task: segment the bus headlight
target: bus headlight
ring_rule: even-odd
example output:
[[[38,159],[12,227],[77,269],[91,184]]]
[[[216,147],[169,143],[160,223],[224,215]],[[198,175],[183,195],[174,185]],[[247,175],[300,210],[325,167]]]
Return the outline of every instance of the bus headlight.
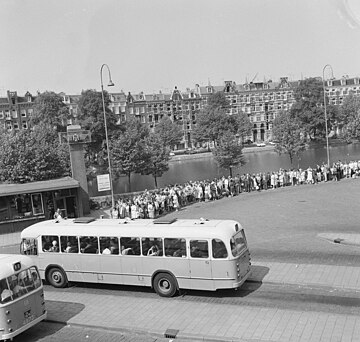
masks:
[[[13,329],[11,328],[9,328],[9,332],[13,332]]]
[[[9,312],[11,311],[7,310],[5,311],[6,315],[9,315],[11,313]]]
[[[7,322],[9,325],[11,323],[11,319],[8,319]]]

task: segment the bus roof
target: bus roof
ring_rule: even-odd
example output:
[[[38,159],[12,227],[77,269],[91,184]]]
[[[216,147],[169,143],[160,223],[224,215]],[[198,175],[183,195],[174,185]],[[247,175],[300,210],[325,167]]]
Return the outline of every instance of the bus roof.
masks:
[[[194,219],[169,219],[165,218],[157,219],[118,220],[110,219],[98,219],[88,217],[84,218],[61,220],[59,223],[54,220],[43,221],[30,226],[24,229],[21,234],[21,238],[32,237],[36,237],[41,235],[86,236],[116,236],[133,237],[137,236],[142,237],[159,237],[164,236],[178,238],[204,238],[221,237],[226,238],[233,235],[236,231],[236,226],[239,231],[242,227],[239,222],[232,220],[216,220]]]
[[[2,279],[11,275],[18,272],[19,271],[31,267],[29,266],[34,266],[34,262],[32,261],[30,257],[22,255],[14,254],[0,254],[0,279]],[[14,264],[21,262],[21,269],[14,270]]]

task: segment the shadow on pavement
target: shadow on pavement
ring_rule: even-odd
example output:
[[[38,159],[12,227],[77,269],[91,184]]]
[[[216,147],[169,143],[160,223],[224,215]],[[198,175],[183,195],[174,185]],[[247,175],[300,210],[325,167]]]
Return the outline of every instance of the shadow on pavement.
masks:
[[[268,267],[256,265],[251,265],[251,274],[248,280],[250,282],[262,282],[265,277],[269,272],[270,269]]]
[[[79,303],[63,302],[56,301],[46,300],[46,307],[48,311],[47,321],[65,323],[73,317],[75,316],[82,311],[85,307],[85,305]]]

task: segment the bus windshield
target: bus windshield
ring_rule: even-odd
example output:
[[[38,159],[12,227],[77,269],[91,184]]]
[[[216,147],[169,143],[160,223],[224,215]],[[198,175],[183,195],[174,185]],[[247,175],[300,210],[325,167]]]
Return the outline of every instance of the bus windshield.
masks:
[[[20,297],[40,287],[41,285],[41,280],[38,272],[36,267],[31,267],[22,271],[17,274],[14,274],[6,278],[0,279],[0,300],[1,304],[7,303]]]
[[[230,243],[232,254],[235,257],[239,256],[246,247],[246,241],[243,230],[239,230],[230,240]]]

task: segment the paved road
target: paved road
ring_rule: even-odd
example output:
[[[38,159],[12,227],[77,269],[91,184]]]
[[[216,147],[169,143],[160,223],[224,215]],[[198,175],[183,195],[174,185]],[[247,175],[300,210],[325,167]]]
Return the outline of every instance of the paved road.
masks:
[[[158,332],[150,338],[155,338],[168,327],[178,327],[181,335],[190,338],[209,336],[217,340],[256,341],[359,341],[360,331],[359,305],[360,297],[360,246],[336,244],[326,240],[323,236],[359,236],[358,225],[360,214],[358,197],[360,186],[360,179],[347,179],[342,181],[252,193],[208,203],[195,204],[170,215],[182,218],[230,218],[239,220],[245,228],[252,256],[254,277],[260,277],[261,283],[254,283],[243,293],[225,296],[225,292],[203,293],[188,291],[185,296],[172,299],[160,299],[148,289],[125,290],[125,294],[110,288],[101,288],[83,285],[78,289],[71,288],[62,290],[46,289],[45,294],[52,316],[75,327],[84,326],[91,330],[100,323],[114,333],[114,327],[132,327],[135,332],[140,330]],[[156,317],[153,311],[153,307],[162,308]],[[107,307],[96,313],[95,308],[99,308],[99,303]],[[57,333],[48,335],[50,342]],[[126,330],[119,332],[119,341],[123,334]],[[149,338],[146,333],[140,338]],[[99,337],[100,342],[108,339]],[[80,330],[67,332],[75,334]],[[58,329],[59,333],[66,330]]]
[[[319,238],[320,233],[351,233],[360,234],[360,207],[359,203],[360,179],[344,179],[339,182],[321,183],[317,185],[306,185],[242,194],[238,196],[207,203],[201,203],[186,207],[180,211],[169,215],[181,218],[199,218],[199,217],[224,219],[229,218],[238,220],[244,226],[253,260],[257,261],[264,260],[278,262],[283,262],[338,265],[360,265],[360,248],[355,246],[332,245],[326,240]]]

